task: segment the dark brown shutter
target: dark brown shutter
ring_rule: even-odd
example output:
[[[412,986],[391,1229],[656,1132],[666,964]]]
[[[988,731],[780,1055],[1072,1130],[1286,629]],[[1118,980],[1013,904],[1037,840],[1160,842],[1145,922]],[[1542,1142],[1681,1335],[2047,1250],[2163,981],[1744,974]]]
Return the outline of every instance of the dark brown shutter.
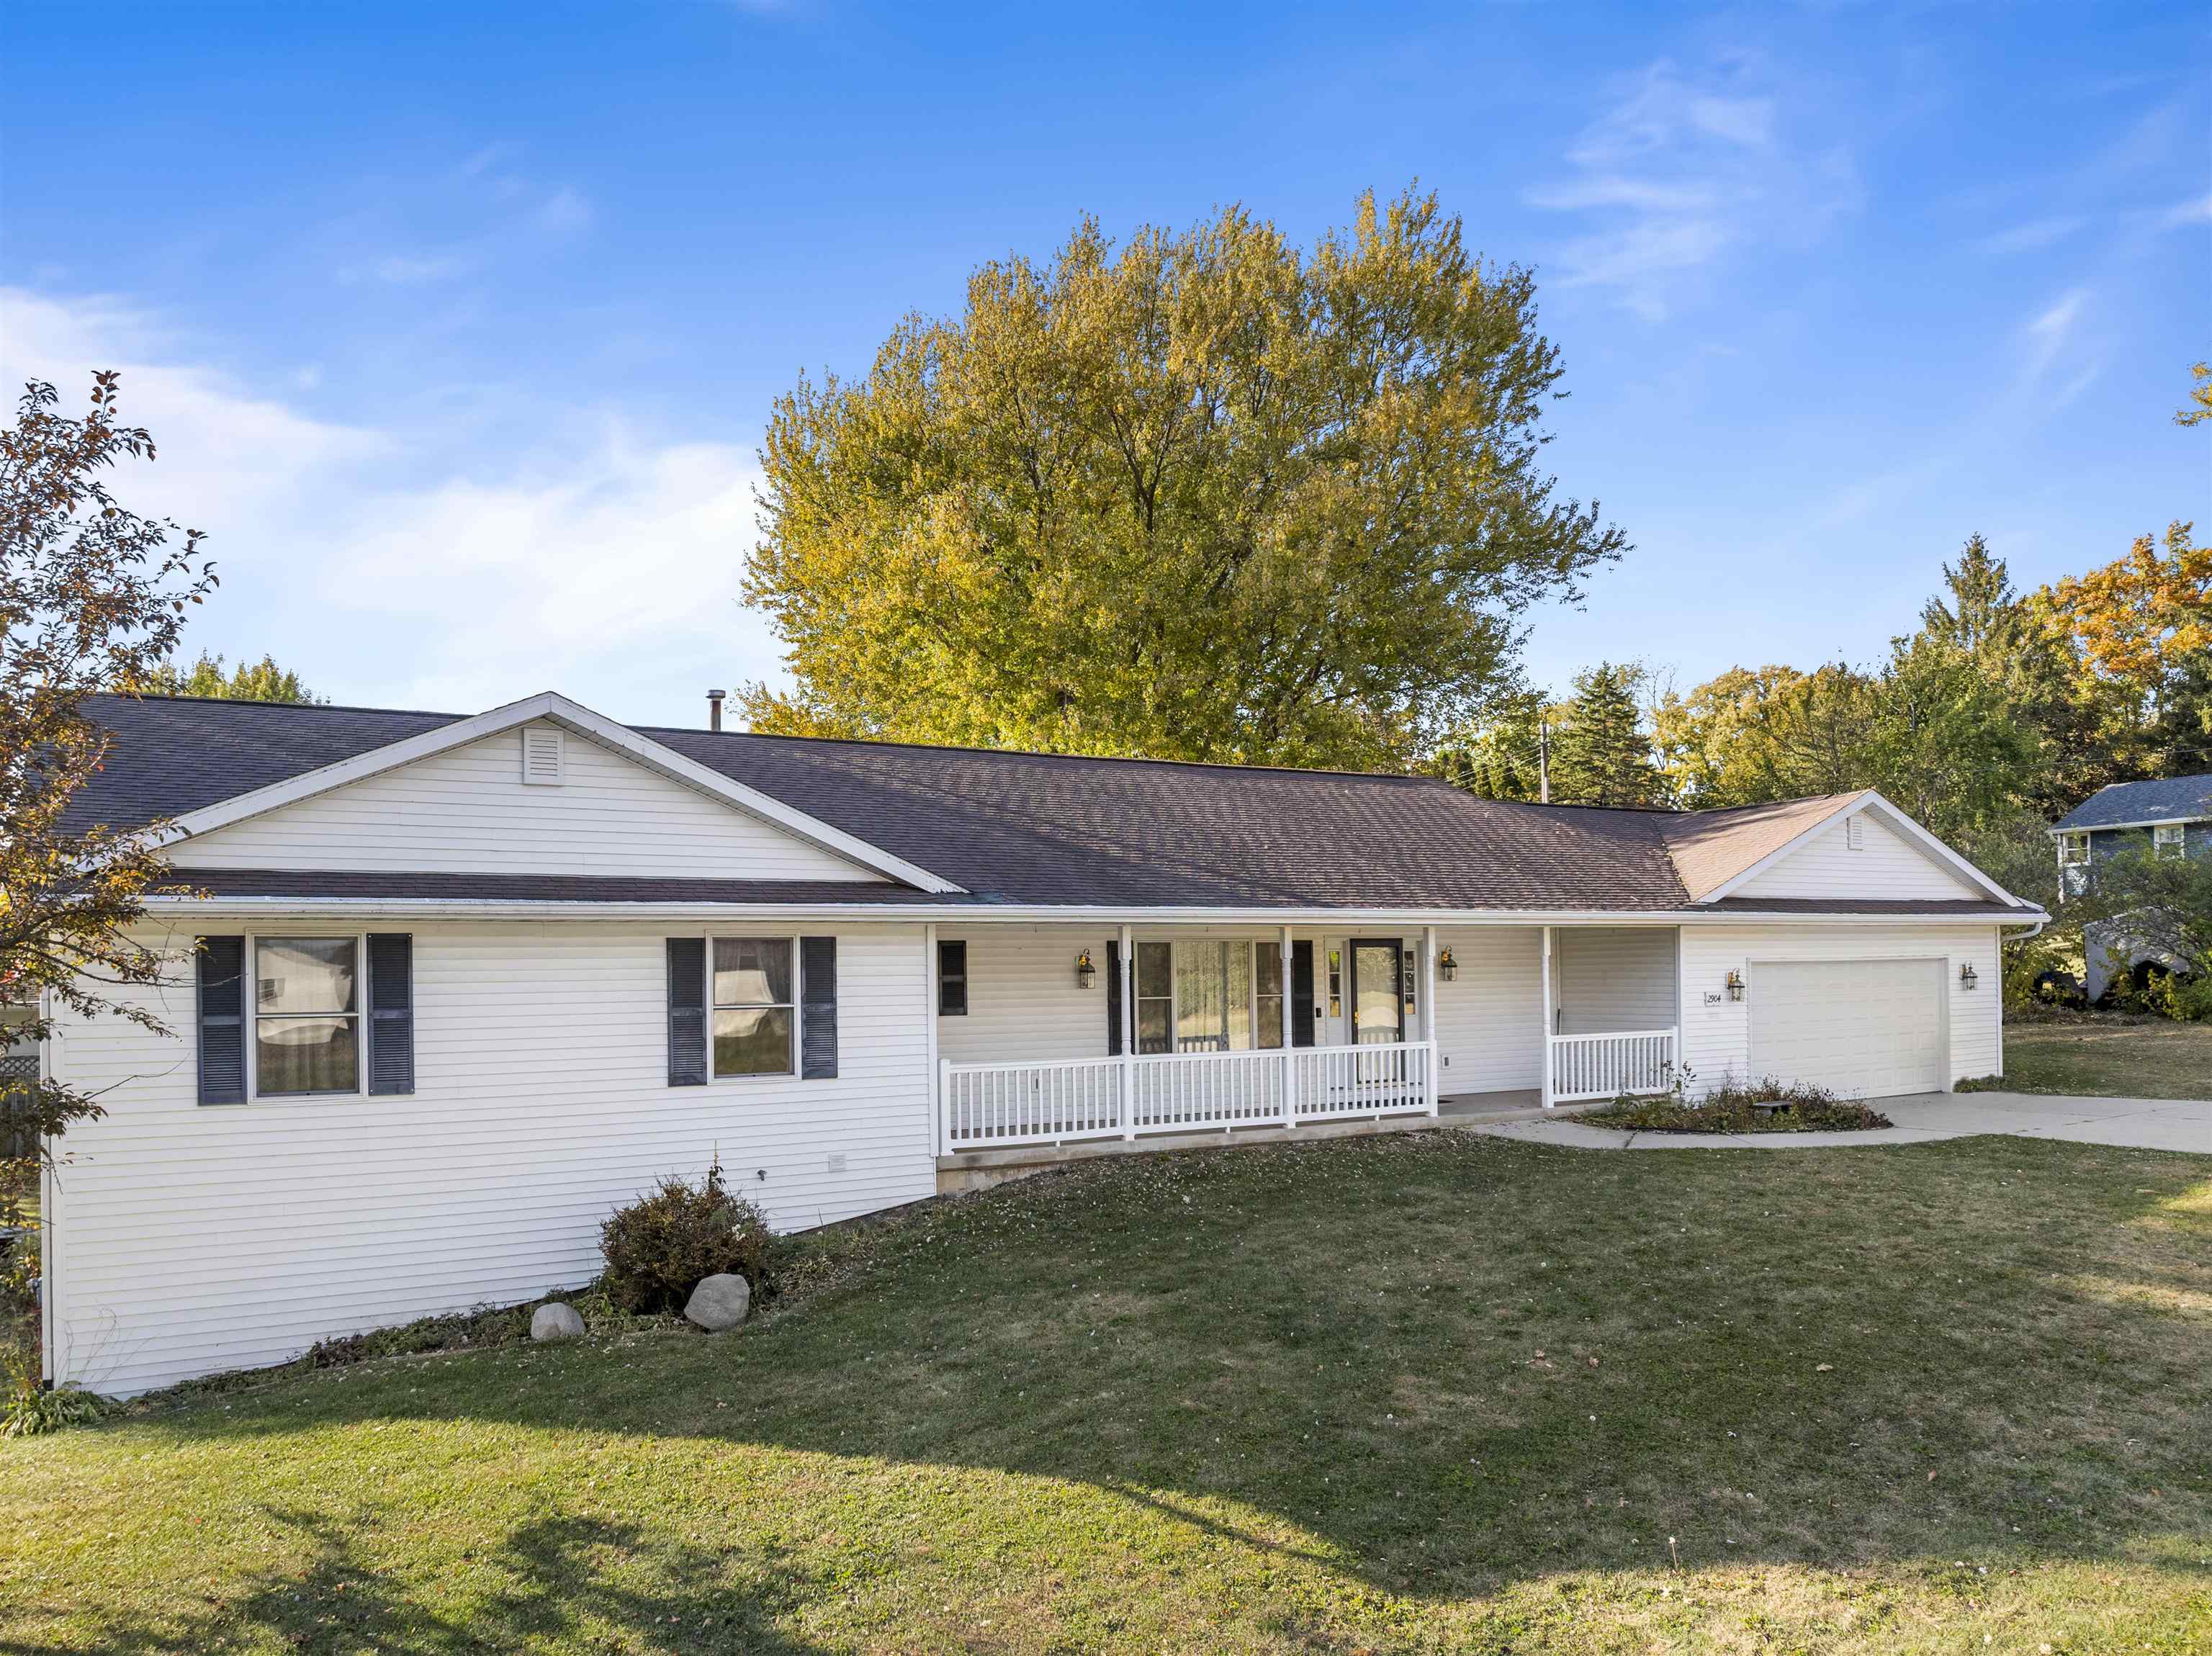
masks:
[[[705,941],[698,937],[666,939],[668,1001],[668,1086],[705,1086],[708,1077],[705,994]]]
[[[1316,1043],[1315,1018],[1315,967],[1314,943],[1309,940],[1294,940],[1292,946],[1291,976],[1291,1033],[1293,1046],[1313,1046]]]
[[[800,937],[801,1078],[835,1078],[838,1074],[838,1010],[836,939],[832,936]]]
[[[198,939],[198,1102],[204,1105],[240,1104],[246,1099],[242,980],[246,940],[240,937],[206,937]]]
[[[415,1091],[410,934],[371,934],[368,936],[368,984],[369,1087],[371,1095],[410,1095]]]
[[[1119,940],[1109,940],[1106,945],[1108,987],[1107,1002],[1108,1035],[1107,1052],[1110,1056],[1119,1056],[1122,1052],[1124,984]]]

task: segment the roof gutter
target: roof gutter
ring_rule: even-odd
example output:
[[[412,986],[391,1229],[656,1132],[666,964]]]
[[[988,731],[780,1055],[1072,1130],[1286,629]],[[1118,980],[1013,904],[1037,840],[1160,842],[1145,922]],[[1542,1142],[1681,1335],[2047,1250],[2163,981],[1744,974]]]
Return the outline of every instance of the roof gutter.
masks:
[[[1818,923],[1838,925],[1946,925],[2018,921],[2047,925],[2050,916],[2041,910],[2005,912],[1994,906],[1970,913],[1882,913],[1684,910],[1644,911],[1313,907],[1075,906],[997,903],[747,903],[542,901],[514,900],[226,896],[147,898],[149,913],[240,914],[349,918],[373,914],[460,919],[674,921],[825,916],[890,923],[955,921],[978,924],[1096,923],[1285,925],[1372,924],[1485,925],[1592,925],[1626,926],[1727,925]]]

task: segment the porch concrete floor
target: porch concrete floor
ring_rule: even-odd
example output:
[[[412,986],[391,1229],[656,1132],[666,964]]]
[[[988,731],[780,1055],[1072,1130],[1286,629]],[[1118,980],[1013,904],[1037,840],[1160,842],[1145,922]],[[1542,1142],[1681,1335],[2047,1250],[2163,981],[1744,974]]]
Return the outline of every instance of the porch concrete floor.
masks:
[[[938,1157],[937,1184],[940,1193],[981,1189],[1054,1166],[1108,1156],[1239,1145],[1328,1140],[1339,1137],[1450,1128],[1471,1129],[1558,1117],[1571,1112],[1565,1108],[1543,1111],[1537,1089],[1440,1095],[1437,1116],[1412,1115],[1348,1119],[1304,1124],[1295,1127],[1264,1126],[1148,1135],[1134,1139],[1087,1140],[1059,1145],[1031,1145],[960,1152]]]

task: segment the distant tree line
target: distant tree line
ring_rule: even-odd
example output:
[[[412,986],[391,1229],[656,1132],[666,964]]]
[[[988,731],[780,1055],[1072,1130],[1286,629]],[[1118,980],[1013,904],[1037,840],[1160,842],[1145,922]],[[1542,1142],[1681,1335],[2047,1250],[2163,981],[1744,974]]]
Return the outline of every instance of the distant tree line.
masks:
[[[1970,537],[1910,634],[1897,636],[1878,665],[1734,667],[1683,693],[1662,684],[1640,664],[1602,663],[1574,678],[1572,695],[1556,702],[1526,692],[1439,749],[1437,769],[1474,792],[1498,798],[1536,798],[1540,730],[1548,735],[1550,797],[1559,803],[1706,808],[1876,787],[1940,834],[1966,834],[2017,810],[2047,819],[2108,783],[2185,773],[2212,765],[2212,549],[2195,543],[2191,524],[2175,522],[2160,542],[2146,535],[2113,562],[2021,595],[1981,536]]]

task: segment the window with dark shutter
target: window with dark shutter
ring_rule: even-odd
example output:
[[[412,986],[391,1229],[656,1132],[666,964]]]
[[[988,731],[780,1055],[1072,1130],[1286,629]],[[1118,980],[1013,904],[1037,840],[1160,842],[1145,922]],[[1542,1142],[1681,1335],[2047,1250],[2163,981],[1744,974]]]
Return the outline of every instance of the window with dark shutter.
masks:
[[[204,1105],[240,1104],[246,1101],[242,980],[245,955],[244,937],[204,937],[198,939],[198,1102]]]
[[[703,937],[667,938],[666,943],[668,1010],[668,1086],[705,1086],[708,1064],[705,1006],[706,946]]]
[[[965,941],[945,940],[938,943],[939,1013],[942,1016],[966,1016],[969,1009],[967,955]]]
[[[368,938],[369,1026],[369,1093],[373,1095],[411,1095],[415,1089],[415,1078],[411,981],[411,934],[368,934]]]
[[[836,938],[826,936],[800,937],[801,1013],[801,1078],[836,1078],[838,1074],[838,1005]]]

